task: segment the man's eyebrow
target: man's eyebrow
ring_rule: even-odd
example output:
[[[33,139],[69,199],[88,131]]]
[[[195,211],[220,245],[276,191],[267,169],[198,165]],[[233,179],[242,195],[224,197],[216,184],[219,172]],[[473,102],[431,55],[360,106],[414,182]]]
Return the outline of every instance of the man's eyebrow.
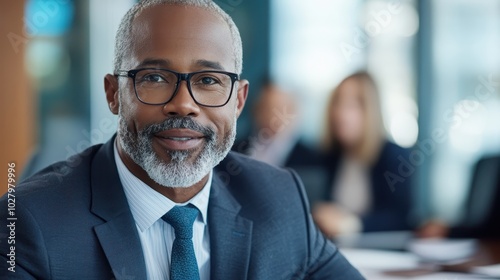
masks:
[[[139,68],[146,67],[150,67],[152,66],[164,68],[168,67],[171,63],[169,60],[163,59],[146,58],[136,67]]]
[[[218,62],[206,60],[198,60],[194,62],[196,65],[201,67],[204,68],[208,68],[216,70],[224,70],[224,69],[220,63]]]
[[[147,58],[146,57],[136,68],[150,67],[154,67],[167,68],[171,65],[171,61],[167,59]],[[207,68],[217,70],[225,70],[219,62],[207,60],[200,59],[193,62],[198,67],[203,68]]]

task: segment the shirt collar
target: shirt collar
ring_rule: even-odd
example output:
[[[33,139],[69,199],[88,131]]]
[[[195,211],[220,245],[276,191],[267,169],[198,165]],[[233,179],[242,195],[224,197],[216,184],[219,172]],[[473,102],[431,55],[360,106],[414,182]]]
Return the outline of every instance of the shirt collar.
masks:
[[[165,214],[175,206],[183,206],[190,203],[199,209],[200,214],[197,219],[206,225],[207,223],[207,212],[210,192],[212,181],[213,172],[210,171],[208,180],[203,189],[187,202],[180,204],[176,203],[154,190],[130,172],[121,159],[118,153],[116,145],[116,139],[114,147],[114,156],[120,180],[122,184],[134,219],[141,233],[146,230]]]

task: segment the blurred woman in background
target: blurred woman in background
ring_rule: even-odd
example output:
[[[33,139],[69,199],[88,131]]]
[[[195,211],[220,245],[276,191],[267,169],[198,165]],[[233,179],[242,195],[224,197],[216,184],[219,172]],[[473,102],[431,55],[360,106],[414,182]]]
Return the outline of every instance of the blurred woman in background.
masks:
[[[409,229],[408,218],[411,206],[411,200],[410,177],[395,181],[393,175],[398,176],[399,156],[408,159],[409,151],[387,141],[385,137],[377,88],[373,79],[367,72],[358,72],[344,79],[333,92],[328,104],[323,142],[325,156],[321,167],[328,175],[326,182],[321,188],[321,201],[313,204],[313,215],[317,224],[324,234],[331,237],[365,231],[389,231]]]

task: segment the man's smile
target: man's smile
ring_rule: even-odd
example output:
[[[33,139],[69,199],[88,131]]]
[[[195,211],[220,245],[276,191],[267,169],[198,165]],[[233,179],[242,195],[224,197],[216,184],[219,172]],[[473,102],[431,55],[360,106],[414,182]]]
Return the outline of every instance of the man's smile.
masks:
[[[188,150],[193,149],[197,147],[202,143],[206,136],[200,132],[188,129],[170,129],[154,134],[154,138],[167,150]]]

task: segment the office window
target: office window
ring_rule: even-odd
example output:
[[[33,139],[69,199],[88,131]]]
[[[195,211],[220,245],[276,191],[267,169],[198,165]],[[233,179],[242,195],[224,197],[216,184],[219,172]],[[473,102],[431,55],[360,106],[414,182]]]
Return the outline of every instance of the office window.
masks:
[[[431,1],[432,25],[432,37],[431,41],[433,82],[432,98],[427,101],[426,112],[431,115],[431,127],[427,128],[431,132],[440,131],[444,133],[444,142],[437,146],[430,168],[429,184],[431,191],[432,204],[438,215],[447,220],[454,221],[460,218],[460,210],[470,183],[471,170],[475,162],[484,155],[500,152],[500,127],[498,123],[500,116],[499,80],[500,66],[500,2],[493,0],[476,1],[470,0],[447,0],[443,1]]]
[[[413,1],[324,1],[320,0],[306,1],[296,1],[274,0],[271,6],[271,74],[276,81],[300,98],[304,117],[303,135],[312,142],[316,142],[322,132],[324,104],[327,98],[341,80],[357,70],[366,69],[370,71],[379,83],[384,122],[389,138],[402,146],[409,147],[415,144],[418,134],[416,94],[414,47],[416,34],[419,26],[418,17]]]

